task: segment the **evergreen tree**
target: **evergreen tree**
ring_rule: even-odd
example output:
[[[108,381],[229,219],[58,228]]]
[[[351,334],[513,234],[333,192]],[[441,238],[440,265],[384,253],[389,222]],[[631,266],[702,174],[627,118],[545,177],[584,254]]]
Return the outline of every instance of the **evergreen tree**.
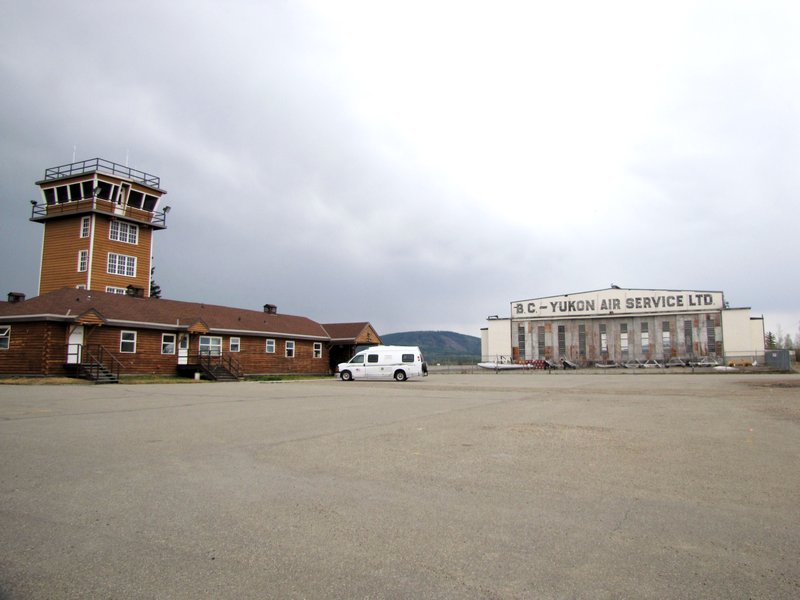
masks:
[[[770,331],[768,331],[765,337],[765,349],[777,349],[777,342],[775,334]]]
[[[161,298],[161,289],[159,285],[155,282],[154,277],[154,273],[155,269],[154,266],[151,270],[150,285],[150,294],[149,294],[151,298]]]

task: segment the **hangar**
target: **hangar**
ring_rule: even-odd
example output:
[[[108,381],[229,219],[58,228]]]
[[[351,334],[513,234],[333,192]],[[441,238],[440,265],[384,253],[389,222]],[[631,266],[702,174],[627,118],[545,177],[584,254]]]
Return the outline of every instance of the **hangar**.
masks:
[[[720,291],[701,291],[654,289],[625,289],[614,286],[607,289],[511,301],[509,317],[491,316],[481,331],[482,361],[522,363],[538,360],[560,361],[564,359],[583,366],[612,363],[624,363],[631,360],[667,362],[671,359],[696,360],[707,357],[720,361],[764,361],[764,330],[763,317],[751,317],[750,308],[731,308]]]

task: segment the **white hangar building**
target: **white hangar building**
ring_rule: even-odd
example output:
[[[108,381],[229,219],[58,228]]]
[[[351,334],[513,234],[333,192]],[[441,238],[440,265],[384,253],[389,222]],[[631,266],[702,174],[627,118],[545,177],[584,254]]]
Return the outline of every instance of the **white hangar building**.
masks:
[[[613,287],[608,289],[514,301],[510,305],[510,317],[493,316],[488,318],[488,326],[481,329],[482,361],[521,362],[543,359],[554,360],[566,359],[582,365],[589,365],[600,362],[656,359],[667,362],[670,358],[697,359],[708,356],[719,360],[764,361],[764,330],[763,317],[750,317],[750,308],[730,308],[720,291],[689,291],[646,289],[624,289]]]

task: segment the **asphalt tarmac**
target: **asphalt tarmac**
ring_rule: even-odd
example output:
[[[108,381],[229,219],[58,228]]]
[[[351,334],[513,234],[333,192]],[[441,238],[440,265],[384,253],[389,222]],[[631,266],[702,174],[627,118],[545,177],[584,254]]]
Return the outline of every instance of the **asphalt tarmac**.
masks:
[[[797,375],[572,373],[432,374],[406,383],[323,380],[306,382],[158,385],[0,386],[0,600],[45,599],[477,598],[498,599],[601,598],[800,598],[800,379]]]

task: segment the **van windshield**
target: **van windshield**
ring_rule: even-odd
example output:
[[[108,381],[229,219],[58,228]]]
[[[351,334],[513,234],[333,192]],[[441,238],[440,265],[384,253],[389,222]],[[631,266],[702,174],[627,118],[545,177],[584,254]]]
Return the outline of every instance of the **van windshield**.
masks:
[[[364,355],[356,355],[356,356],[352,358],[349,362],[351,364],[363,364],[364,362]]]

